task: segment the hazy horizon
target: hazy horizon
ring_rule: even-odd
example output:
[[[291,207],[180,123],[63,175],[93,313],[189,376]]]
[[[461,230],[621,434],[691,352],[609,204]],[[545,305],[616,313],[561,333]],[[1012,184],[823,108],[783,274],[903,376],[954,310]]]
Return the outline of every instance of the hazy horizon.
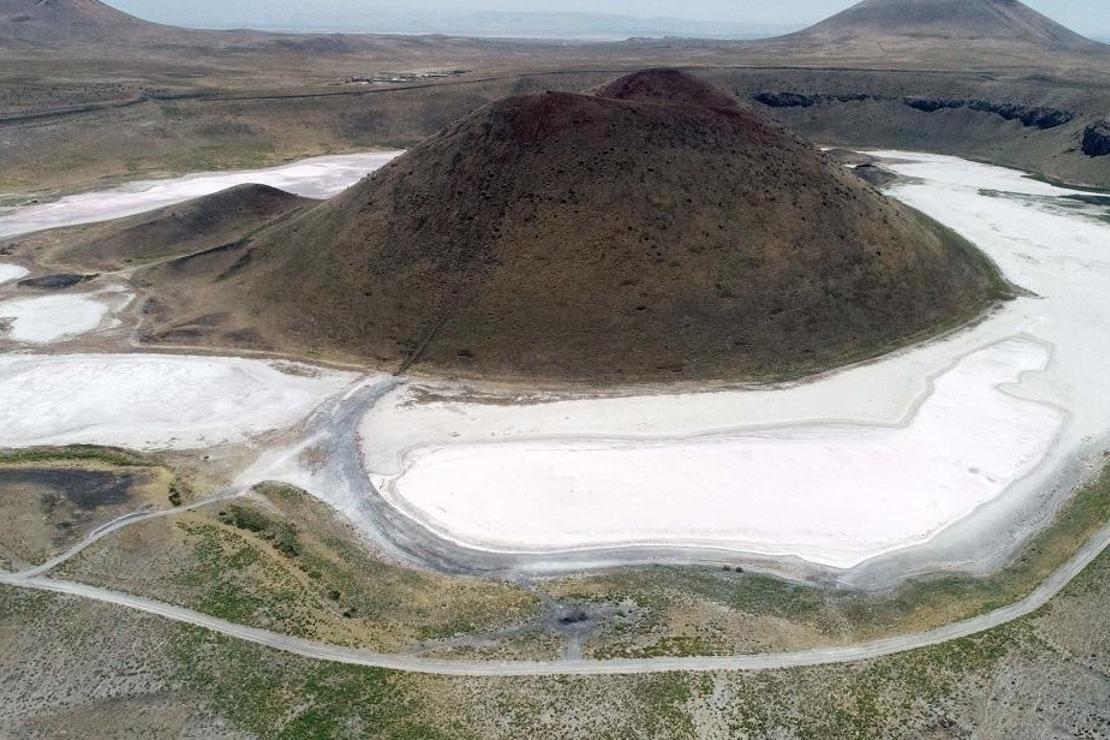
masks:
[[[694,35],[737,37],[780,34],[801,28],[853,5],[855,0],[802,0],[773,4],[750,0],[612,0],[602,3],[590,0],[410,0],[401,6],[381,0],[316,0],[311,7],[289,0],[240,0],[234,4],[215,0],[107,0],[112,6],[146,19],[169,24],[212,28],[253,27],[266,29],[404,33],[441,33],[550,36]],[[1082,34],[1099,39],[1110,39],[1110,13],[1096,11],[1089,0],[1025,0],[1029,6]],[[580,16],[548,17],[544,23],[529,23],[529,19],[548,14],[576,14]]]

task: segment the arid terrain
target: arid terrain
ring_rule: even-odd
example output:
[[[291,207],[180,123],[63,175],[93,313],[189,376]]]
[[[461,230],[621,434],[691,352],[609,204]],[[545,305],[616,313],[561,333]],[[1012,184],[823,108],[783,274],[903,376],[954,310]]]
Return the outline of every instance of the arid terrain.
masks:
[[[95,0],[0,0],[0,737],[517,738],[1098,738],[1110,736],[1110,634],[1105,626],[1110,540],[1110,262],[1110,49],[1012,0],[865,0],[794,35],[750,41],[667,38],[604,42],[181,29],[147,22]]]
[[[375,735],[385,737],[707,737],[958,737],[973,733],[985,737],[1100,736],[1107,729],[1107,634],[1095,616],[1106,608],[1105,555],[1038,613],[978,635],[901,655],[843,665],[754,672],[715,672],[593,677],[451,678],[323,663],[272,651],[124,608],[1,585],[4,697],[0,726],[8,735],[279,737]],[[584,649],[597,656],[731,653],[843,641],[885,630],[937,623],[1024,592],[1057,555],[1033,554],[997,579],[924,584],[885,597],[837,596],[756,576],[713,569],[650,569],[603,577],[548,582],[540,592],[405,572],[345,548],[344,523],[294,492],[268,488],[241,502],[222,503],[139,525],[106,538],[64,566],[60,577],[148,593],[216,615],[340,644],[381,646],[425,656],[547,657]],[[133,494],[124,480],[114,498],[72,478],[64,486],[86,497],[80,504],[93,517],[110,517],[123,496],[165,496],[166,488]],[[1060,534],[1108,511],[1105,481],[1069,517]],[[160,474],[159,461],[115,456],[79,466],[127,466],[133,476]],[[44,456],[2,463],[2,472],[56,469],[60,463]],[[1035,554],[1067,551],[1066,539],[1038,541]],[[39,497],[26,497],[33,510],[58,497],[45,487]],[[44,521],[48,540],[58,524]],[[68,516],[51,503],[57,522]]]
[[[898,146],[963,155],[1033,171],[1077,184],[1110,187],[1106,166],[1082,151],[1087,133],[1110,115],[1109,51],[1102,44],[1058,44],[1008,11],[972,40],[943,27],[908,31],[916,41],[909,45],[886,22],[859,32],[856,46],[816,43],[814,38],[844,34],[853,17],[838,16],[813,31],[775,42],[633,41],[617,44],[545,44],[428,37],[289,36],[236,32],[185,32],[123,19],[99,2],[6,0],[0,14],[0,127],[5,159],[0,188],[13,195],[67,188],[87,188],[102,179],[178,173],[214,168],[263,166],[294,158],[376,147],[409,147],[464,114],[498,98],[529,91],[590,89],[626,71],[652,66],[686,67],[746,101],[761,93],[797,93],[820,101],[803,108],[777,107],[772,112],[804,136],[830,144]],[[390,73],[447,74],[390,83]],[[1038,122],[1022,111],[1043,109],[1060,114]],[[922,98],[935,105],[907,104]]]

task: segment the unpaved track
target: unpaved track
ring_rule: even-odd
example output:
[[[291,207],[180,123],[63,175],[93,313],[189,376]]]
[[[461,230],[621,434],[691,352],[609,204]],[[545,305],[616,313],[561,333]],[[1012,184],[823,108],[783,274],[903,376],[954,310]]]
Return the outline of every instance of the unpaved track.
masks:
[[[34,578],[42,575],[62,564],[105,537],[128,526],[205,507],[211,504],[241,497],[247,494],[249,490],[241,488],[214,495],[181,507],[125,514],[98,527],[85,536],[82,540],[63,552],[37,566],[24,570],[12,575],[24,578]]]
[[[229,622],[178,606],[89,585],[22,574],[0,573],[0,585],[64,594],[122,606],[199,627],[256,644],[318,660],[444,676],[496,676],[609,675],[672,672],[749,671],[838,664],[884,657],[973,635],[1023,617],[1045,605],[1100,554],[1110,542],[1110,524],[1106,525],[1067,562],[1025,599],[989,613],[924,632],[841,647],[821,648],[792,652],[716,657],[671,657],[639,659],[531,661],[453,661],[406,655],[388,655],[296,638]]]

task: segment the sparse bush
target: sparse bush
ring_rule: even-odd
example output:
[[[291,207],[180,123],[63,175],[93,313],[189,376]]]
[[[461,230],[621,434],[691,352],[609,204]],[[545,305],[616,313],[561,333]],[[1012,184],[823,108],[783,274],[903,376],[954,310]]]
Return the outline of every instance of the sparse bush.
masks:
[[[257,534],[260,538],[271,543],[275,549],[291,559],[297,557],[301,552],[295,526],[290,522],[272,520],[257,510],[232,504],[227,510],[219,512],[220,520],[231,526]]]

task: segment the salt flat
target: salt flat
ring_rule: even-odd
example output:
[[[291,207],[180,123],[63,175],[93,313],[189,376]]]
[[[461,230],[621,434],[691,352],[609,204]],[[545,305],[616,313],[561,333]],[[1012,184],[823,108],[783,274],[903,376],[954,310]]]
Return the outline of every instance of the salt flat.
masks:
[[[39,344],[53,342],[87,333],[101,326],[111,309],[108,301],[89,295],[74,294],[70,295],[55,295],[13,299],[0,302],[0,321],[8,321],[10,326],[5,335],[15,341]],[[0,331],[0,336],[4,336],[6,332]]]
[[[1031,340],[1014,339],[973,354],[937,380],[933,391],[905,428],[844,424],[800,425],[652,443],[615,440],[559,440],[447,446],[411,452],[405,474],[381,489],[396,501],[424,515],[429,526],[463,542],[497,550],[566,549],[589,546],[682,544],[729,548],[769,555],[793,555],[847,568],[888,549],[928,539],[936,530],[993,498],[1044,459],[1065,417],[1058,409],[1008,396],[999,387],[1019,381],[1021,373],[1043,369],[1050,357],[1047,348]]]
[[[21,279],[29,273],[27,269],[19,265],[7,263],[0,263],[0,285],[15,280]]]
[[[283,365],[257,360],[160,355],[8,355],[0,355],[0,447],[23,447],[36,445],[101,444],[140,449],[190,449],[242,441],[252,436],[294,425],[330,396],[344,390],[356,377],[350,374],[297,366],[296,372],[282,372]]]
[[[0,355],[0,447],[93,442],[145,449],[196,448],[241,440],[296,424],[331,398],[333,405],[313,431],[267,451],[243,473],[244,479],[282,478],[301,485],[372,530],[362,470],[343,461],[361,455],[365,471],[389,505],[435,536],[479,550],[532,554],[553,563],[559,556],[638,545],[682,551],[705,549],[802,559],[818,566],[845,570],[896,553],[947,544],[947,562],[969,562],[973,548],[992,547],[1026,527],[1031,507],[1077,455],[1105,448],[1110,430],[1110,377],[1101,361],[1110,351],[1110,233],[1101,208],[1065,198],[1073,192],[1030,180],[1013,171],[938,156],[882,151],[888,167],[914,179],[892,186],[890,193],[954,228],[979,245],[1014,283],[1031,291],[972,326],[871,362],[804,382],[771,388],[590,394],[531,393],[442,381],[364,377],[302,367],[292,374],[267,361],[151,355]],[[82,312],[36,303],[44,321],[75,321]],[[330,451],[337,464],[317,468],[307,463]],[[339,403],[358,387],[366,402]]]
[[[383,166],[401,152],[387,151],[311,158],[268,169],[199,173],[176,178],[134,181],[116,188],[67,196],[53,202],[0,210],[0,238],[52,228],[121,218],[211,194],[234,186],[251,183],[267,185],[307,197],[326,198],[341,192],[367,174]]]
[[[361,422],[366,464],[383,495],[401,511],[445,537],[476,548],[535,553],[609,548],[634,543],[796,556],[816,564],[844,568],[895,551],[938,541],[958,522],[989,522],[993,530],[964,530],[965,550],[1020,529],[1014,521],[984,514],[1003,510],[1017,516],[1077,454],[1105,445],[1110,426],[1110,377],[1103,364],[1110,347],[1110,230],[1097,207],[1076,208],[1070,191],[1030,180],[1018,172],[941,156],[879,151],[889,168],[916,179],[891,187],[891,194],[966,235],[996,261],[1008,279],[1036,294],[1014,300],[986,320],[950,336],[803,384],[773,389],[686,393],[636,393],[597,399],[540,394],[520,399],[489,389],[415,381],[386,395]]]

